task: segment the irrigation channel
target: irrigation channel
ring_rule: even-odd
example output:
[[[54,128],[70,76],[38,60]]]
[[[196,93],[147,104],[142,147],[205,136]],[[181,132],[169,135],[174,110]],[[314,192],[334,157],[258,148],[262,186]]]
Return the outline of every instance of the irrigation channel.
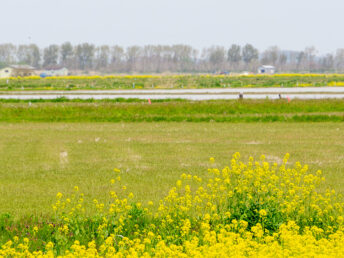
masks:
[[[309,87],[305,88],[235,88],[225,89],[221,88],[211,89],[172,89],[128,90],[92,90],[46,91],[0,91],[0,99],[54,99],[62,97],[65,97],[69,99],[104,99],[127,98],[150,99],[178,99],[201,100],[224,99],[237,99],[241,98],[248,99],[277,99],[281,98],[298,99],[315,99],[344,98],[344,87]]]

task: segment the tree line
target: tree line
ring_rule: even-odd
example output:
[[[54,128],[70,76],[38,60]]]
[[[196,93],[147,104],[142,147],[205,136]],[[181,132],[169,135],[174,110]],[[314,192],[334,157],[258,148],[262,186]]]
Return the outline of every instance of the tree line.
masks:
[[[329,53],[325,55],[319,55],[315,47],[307,47],[301,51],[290,51],[282,50],[277,46],[273,46],[261,52],[250,43],[243,46],[233,44],[227,48],[223,46],[213,46],[199,50],[187,45],[152,45],[123,47],[116,45],[112,46],[106,45],[97,46],[93,44],[85,43],[75,45],[68,42],[59,45],[53,44],[41,49],[35,44],[20,45],[6,44],[0,44],[0,67],[15,64],[27,64],[39,69],[55,67],[65,67],[71,70],[94,71],[105,73],[156,73],[167,72],[178,73],[219,72],[239,72],[246,71],[255,72],[260,65],[274,65],[279,72],[344,72],[344,48],[338,49],[333,53]]]

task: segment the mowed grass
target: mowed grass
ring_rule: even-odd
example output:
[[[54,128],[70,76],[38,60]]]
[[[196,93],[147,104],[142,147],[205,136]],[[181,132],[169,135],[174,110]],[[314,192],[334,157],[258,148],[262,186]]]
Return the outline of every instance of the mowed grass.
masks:
[[[251,155],[259,159],[261,154],[265,154],[268,161],[279,163],[286,152],[291,154],[291,162],[299,161],[309,164],[311,170],[322,169],[329,185],[340,192],[344,192],[344,123],[338,123],[185,123],[162,122],[158,123],[13,123],[1,122],[0,128],[0,214],[9,213],[16,217],[48,214],[52,213],[51,205],[54,201],[57,192],[70,193],[75,185],[79,186],[80,190],[85,193],[85,198],[107,200],[110,189],[121,191],[121,185],[126,185],[127,191],[135,193],[135,200],[146,204],[149,200],[157,201],[165,195],[183,172],[206,176],[209,157],[214,157],[219,168],[230,164],[231,156],[234,152],[240,152],[244,161]],[[121,184],[110,185],[110,180],[115,177],[113,170],[115,167],[122,170]]]
[[[213,121],[218,122],[332,122],[344,122],[344,101],[340,99],[308,100],[294,100],[289,103],[285,100],[242,100],[188,101],[177,100],[157,101],[155,99],[151,105],[146,101],[134,99],[123,101],[123,99],[94,101],[92,99],[84,101],[77,100],[71,101],[64,99],[57,99],[50,102],[39,100],[27,103],[29,101],[20,101],[20,102],[0,100],[0,122],[7,122],[115,122],[209,122]]]

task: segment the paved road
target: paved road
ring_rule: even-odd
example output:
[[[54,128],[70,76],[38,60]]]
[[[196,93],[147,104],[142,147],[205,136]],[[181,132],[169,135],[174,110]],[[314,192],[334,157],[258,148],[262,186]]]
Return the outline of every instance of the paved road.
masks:
[[[255,99],[263,99],[268,98],[273,99],[284,98],[314,99],[335,98],[344,98],[344,87],[308,87],[306,88],[238,88],[194,89],[162,89],[140,90],[84,90],[62,91],[20,91],[0,92],[0,98],[7,99],[53,99],[61,97],[66,97],[72,99],[78,98],[83,99],[90,99],[88,98],[101,99],[128,98],[153,99],[180,98],[194,100],[227,99],[238,99],[241,92],[244,98]]]

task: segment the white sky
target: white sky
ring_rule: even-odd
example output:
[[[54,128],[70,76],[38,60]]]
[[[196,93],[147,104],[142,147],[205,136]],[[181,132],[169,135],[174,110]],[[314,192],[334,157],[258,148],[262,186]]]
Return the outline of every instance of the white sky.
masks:
[[[214,45],[228,46],[233,43],[242,44],[250,43],[262,50],[273,45],[279,45],[282,49],[295,50],[300,50],[308,46],[314,45],[320,53],[333,52],[338,48],[344,48],[343,18],[344,0],[171,0],[0,0],[0,20],[1,28],[0,43],[9,43],[20,44],[35,43],[42,47],[55,43],[59,44],[69,40],[73,44],[88,42],[99,45],[104,44],[117,44],[123,46],[153,44],[174,44],[179,43],[188,44],[198,48]]]

